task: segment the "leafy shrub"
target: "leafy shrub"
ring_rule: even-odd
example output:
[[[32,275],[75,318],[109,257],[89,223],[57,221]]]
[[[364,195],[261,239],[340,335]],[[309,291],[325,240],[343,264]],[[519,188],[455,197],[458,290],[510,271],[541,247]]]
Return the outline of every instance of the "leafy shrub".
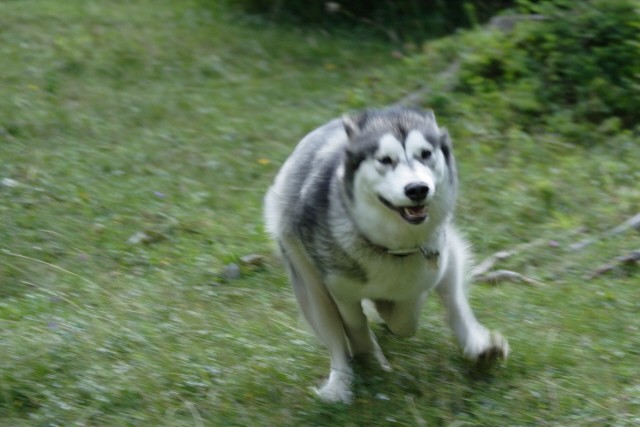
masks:
[[[542,117],[557,126],[569,128],[571,122],[582,121],[609,128],[621,125],[628,128],[637,125],[640,117],[640,8],[635,0],[592,0],[581,2],[547,2],[540,4],[527,4],[527,10],[543,15],[544,19],[519,24],[512,32],[486,32],[484,41],[475,43],[476,49],[463,57],[461,66],[459,91],[475,94],[506,93],[511,106],[536,122]]]
[[[568,107],[576,107],[576,116],[591,120],[601,121],[607,117],[618,116],[627,126],[636,123],[640,109],[640,5],[634,0],[610,1],[597,0],[588,2],[575,2],[575,7],[568,10],[556,8],[550,10],[548,21],[534,28],[528,40],[524,40],[522,45],[531,57],[536,71],[540,73],[543,86],[545,90],[542,94],[545,101],[556,101]]]

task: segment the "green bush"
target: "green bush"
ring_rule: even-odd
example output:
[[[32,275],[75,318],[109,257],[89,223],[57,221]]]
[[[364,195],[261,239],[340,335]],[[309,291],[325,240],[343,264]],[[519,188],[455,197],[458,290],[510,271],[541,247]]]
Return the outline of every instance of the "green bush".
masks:
[[[541,4],[527,4],[527,11],[542,15],[544,19],[522,23],[510,32],[487,32],[485,40],[476,43],[477,49],[462,58],[459,91],[480,95],[496,92],[506,93],[511,107],[529,117],[530,121],[539,122],[540,117],[557,126],[581,121],[608,128],[614,125],[630,128],[638,124],[640,108],[640,9],[636,0],[593,0],[581,2],[548,2]]]
[[[567,107],[574,107],[576,116],[589,120],[601,121],[612,116],[618,117],[628,126],[637,123],[640,106],[640,5],[634,0],[598,0],[587,2],[575,2],[575,7],[567,10],[558,8],[550,9],[549,19],[542,24],[534,27],[528,39],[523,40],[522,46],[532,58],[532,71],[539,73],[544,90],[541,94],[544,101],[558,103]]]

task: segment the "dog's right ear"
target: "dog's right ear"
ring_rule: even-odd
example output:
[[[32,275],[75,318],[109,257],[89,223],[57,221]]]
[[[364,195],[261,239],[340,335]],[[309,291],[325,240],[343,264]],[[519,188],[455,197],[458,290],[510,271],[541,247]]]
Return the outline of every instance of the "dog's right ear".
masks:
[[[342,115],[342,120],[343,126],[348,137],[350,139],[360,131],[360,128],[357,123],[355,119],[351,116],[347,114]]]

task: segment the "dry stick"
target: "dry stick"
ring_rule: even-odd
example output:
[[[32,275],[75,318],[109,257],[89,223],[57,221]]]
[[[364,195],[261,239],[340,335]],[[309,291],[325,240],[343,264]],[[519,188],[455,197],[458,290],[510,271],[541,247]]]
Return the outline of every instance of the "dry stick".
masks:
[[[502,281],[518,282],[526,284],[533,286],[544,286],[544,283],[539,281],[523,275],[523,274],[508,270],[498,270],[489,272],[475,278],[476,280],[488,283],[496,284]]]
[[[640,230],[640,212],[634,216],[630,218],[614,228],[604,233],[599,236],[586,239],[576,243],[572,244],[569,248],[574,251],[578,251],[583,249],[601,239],[623,233],[631,229]]]
[[[501,261],[519,253],[530,248],[541,245],[547,242],[547,239],[542,238],[520,244],[510,250],[496,252],[484,260],[471,270],[472,277],[476,277],[484,275],[488,273],[498,261]]]
[[[546,239],[539,239],[522,244],[511,250],[497,252],[484,260],[471,270],[471,277],[477,281],[483,282],[516,281],[538,286],[543,284],[542,283],[519,273],[507,270],[499,270],[490,272],[496,263],[534,246],[537,246],[546,241]],[[584,249],[587,246],[601,239],[608,237],[617,235],[632,229],[640,230],[640,212],[622,223],[599,236],[583,240],[577,243],[570,245],[569,249],[575,251]],[[627,255],[620,256],[609,262],[599,267],[584,278],[588,279],[592,279],[610,271],[623,264],[632,264],[640,261],[640,250],[636,250]],[[572,233],[580,231],[579,229],[571,231]]]
[[[613,260],[599,267],[590,274],[585,277],[588,279],[592,279],[605,273],[609,272],[619,266],[625,264],[629,265],[640,262],[640,248],[626,255],[621,256],[617,257]]]
[[[510,250],[500,251],[493,254],[481,262],[471,270],[471,276],[475,281],[483,282],[496,283],[500,281],[505,281],[520,282],[535,286],[540,286],[545,285],[539,281],[510,270],[499,270],[491,272],[496,263],[531,248],[545,244],[549,240],[545,238],[541,238],[533,241],[520,244]],[[569,231],[569,236],[582,230],[580,228]]]

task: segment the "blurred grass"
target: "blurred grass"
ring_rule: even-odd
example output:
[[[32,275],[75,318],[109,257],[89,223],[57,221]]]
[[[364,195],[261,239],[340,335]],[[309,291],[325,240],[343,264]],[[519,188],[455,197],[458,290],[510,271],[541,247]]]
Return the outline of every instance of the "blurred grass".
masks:
[[[542,289],[515,284],[474,288],[473,304],[481,320],[509,336],[514,354],[507,364],[489,373],[476,372],[462,357],[441,319],[443,311],[435,301],[427,303],[419,336],[403,341],[375,329],[396,371],[388,374],[366,365],[358,367],[355,404],[349,407],[324,405],[309,390],[325,377],[329,359],[302,323],[282,270],[262,230],[261,199],[271,179],[298,139],[308,131],[349,109],[392,103],[426,81],[433,81],[438,63],[424,65],[421,47],[399,47],[307,30],[239,22],[222,10],[202,9],[196,1],[99,2],[28,0],[0,2],[0,160],[0,425],[634,425],[640,412],[638,271],[633,266],[587,282],[582,277],[611,258],[639,247],[637,232],[604,239],[579,252],[568,251],[569,244],[611,228],[640,210],[638,135],[630,132],[611,133],[604,144],[588,148],[549,132],[524,131],[509,121],[509,110],[497,99],[490,109],[471,97],[429,98],[425,106],[447,101],[439,118],[452,132],[464,183],[458,216],[479,257],[540,238],[545,242],[510,259],[503,265],[546,282]],[[268,256],[263,266],[243,266],[239,280],[224,281],[220,274],[224,266],[250,253]],[[438,57],[444,68],[451,52],[443,51]],[[135,244],[136,232],[147,236]]]

